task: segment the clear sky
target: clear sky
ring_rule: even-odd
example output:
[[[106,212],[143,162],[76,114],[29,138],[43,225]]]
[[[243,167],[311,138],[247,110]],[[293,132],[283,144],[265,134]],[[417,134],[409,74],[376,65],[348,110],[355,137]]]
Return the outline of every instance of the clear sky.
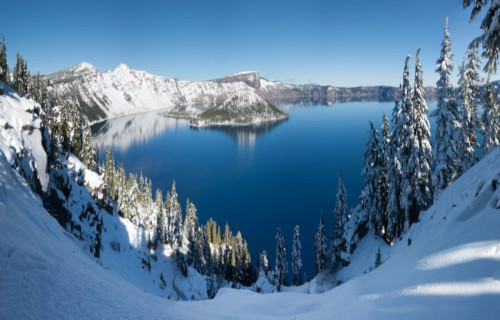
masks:
[[[414,54],[418,47],[422,48],[421,59],[424,69],[424,85],[435,85],[438,76],[434,73],[435,62],[439,56],[445,19],[448,15],[456,71],[469,41],[480,34],[479,21],[469,24],[470,10],[462,9],[462,0],[324,0],[284,1],[262,0],[242,1],[237,0],[199,1],[184,0],[142,1],[71,0],[57,1],[8,0],[3,2],[0,30],[7,38],[8,59],[10,66],[14,65],[16,52],[21,52],[32,72],[38,70],[44,75],[87,61],[103,72],[112,69],[122,62],[133,68],[160,75],[188,80],[207,80],[247,70],[256,70],[264,77],[297,84],[314,83],[342,86],[373,85],[400,85],[405,54]]]

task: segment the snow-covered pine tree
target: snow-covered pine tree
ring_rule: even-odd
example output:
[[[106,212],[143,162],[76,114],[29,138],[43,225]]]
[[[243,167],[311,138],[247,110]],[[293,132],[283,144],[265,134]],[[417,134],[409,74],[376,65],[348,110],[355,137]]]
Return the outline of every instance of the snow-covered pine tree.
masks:
[[[198,261],[201,257],[197,257],[196,242],[198,241],[197,237],[198,233],[197,232],[199,225],[196,208],[194,204],[187,199],[186,206],[186,212],[185,221],[183,227],[183,231],[186,236],[189,243],[188,263],[192,263],[196,260]]]
[[[83,125],[82,148],[81,157],[85,165],[89,169],[93,171],[96,165],[95,156],[95,150],[93,146],[91,131],[88,119],[85,118],[83,121]]]
[[[302,271],[301,248],[301,245],[299,237],[299,226],[297,225],[294,229],[293,241],[292,252],[292,265],[293,279],[293,283],[295,286],[303,284],[302,283],[302,279],[301,275]]]
[[[180,242],[181,239],[180,235],[181,221],[178,220],[181,219],[181,210],[180,205],[178,201],[178,196],[176,190],[176,185],[174,180],[171,189],[170,197],[168,197],[169,204],[167,206],[167,219],[168,223],[166,233],[166,238],[167,244],[170,244],[173,250],[177,250],[181,243]]]
[[[6,40],[4,35],[2,35],[2,40],[0,43],[0,70],[1,68],[0,77],[0,81],[7,83],[8,75],[8,68],[7,55]]]
[[[278,226],[276,237],[276,258],[274,275],[275,277],[275,284],[280,292],[282,286],[287,286],[288,268],[286,257],[286,250],[284,237],[282,236],[280,228]]]
[[[24,95],[28,94],[30,91],[30,82],[31,80],[26,61],[22,57],[18,52],[16,58],[16,64],[14,69],[13,80],[13,87],[19,94]]]
[[[332,262],[333,270],[336,271],[341,267],[347,262],[343,256],[347,249],[346,246],[346,242],[344,238],[344,230],[345,224],[348,219],[347,194],[343,181],[342,176],[342,172],[340,169],[338,179],[338,187],[334,211],[335,219],[335,224],[332,247]]]
[[[459,118],[458,104],[453,95],[453,88],[451,79],[451,75],[453,70],[453,56],[451,52],[451,44],[448,29],[448,19],[446,18],[444,37],[442,42],[441,57],[437,60],[436,71],[440,76],[437,82],[437,90],[438,98],[436,110],[430,115],[436,119],[436,129],[435,133],[436,145],[435,151],[436,163],[435,173],[433,178],[435,197],[455,180],[457,175],[457,161],[458,157],[456,145],[456,132],[460,125]]]
[[[379,235],[385,239],[386,237],[386,233],[388,220],[387,213],[387,209],[389,198],[389,187],[387,179],[388,168],[389,164],[390,148],[390,136],[391,136],[388,119],[383,111],[381,130],[381,150],[380,148],[381,153],[382,165],[381,170],[379,174],[379,183],[377,187],[378,192],[380,199],[380,207],[378,211],[379,216],[375,219],[379,222]]]
[[[76,157],[81,158],[82,141],[82,137],[81,122],[78,118],[73,118],[72,131],[72,142],[73,152]]]
[[[461,175],[471,167],[479,159],[474,149],[479,146],[476,134],[481,131],[482,127],[479,117],[478,110],[480,92],[480,85],[481,79],[479,75],[479,70],[481,63],[477,53],[477,48],[470,48],[465,52],[468,60],[465,64],[465,56],[460,69],[459,86],[460,108],[460,116],[461,124],[458,135],[457,152],[459,159],[457,170],[457,176]]]
[[[483,48],[482,56],[487,59],[484,69],[489,75],[496,73],[500,51],[500,24],[498,23],[498,19],[500,11],[500,0],[463,0],[463,6],[466,8],[473,4],[473,9],[471,13],[470,21],[473,21],[477,17],[483,6],[486,6],[488,2],[490,2],[490,6],[485,15],[481,24],[481,29],[483,29],[484,33],[473,41],[471,45],[477,47],[480,43]]]
[[[401,203],[401,207],[405,209],[405,227],[403,231],[406,232],[411,224],[418,221],[420,212],[428,208],[431,203],[433,198],[432,185],[432,164],[433,160],[432,147],[430,141],[431,134],[429,121],[427,117],[428,109],[424,96],[423,73],[419,60],[420,49],[418,49],[416,54],[415,71],[415,78],[413,103],[413,107],[410,111],[409,126],[410,124],[412,134],[410,138],[409,149],[410,155],[406,164],[403,168],[404,183],[402,192]]]
[[[402,226],[402,232],[403,232],[409,229],[409,208],[407,207],[408,201],[407,202],[408,193],[411,192],[411,176],[409,167],[409,162],[411,154],[411,149],[414,135],[412,123],[413,97],[409,76],[409,60],[411,59],[411,55],[407,55],[405,62],[403,77],[402,96],[401,100],[402,102],[397,132],[398,132],[400,144],[397,150],[397,156],[400,162],[401,166],[402,179],[401,183],[400,206],[403,211],[399,216],[399,225]]]
[[[150,179],[146,179],[144,187],[144,198],[142,210],[143,210],[144,214],[142,223],[147,236],[148,241],[152,241],[155,238],[157,220],[158,220],[157,216],[158,212],[155,202],[153,201],[152,190],[152,183]],[[118,185],[118,184],[115,178],[115,184]]]
[[[388,217],[387,230],[385,237],[386,241],[392,242],[401,235],[402,226],[400,224],[402,211],[400,205],[401,184],[402,174],[400,161],[398,157],[398,153],[400,142],[399,138],[400,134],[399,118],[400,118],[401,111],[398,98],[396,97],[392,115],[392,126],[393,128],[390,140],[390,146],[387,158],[388,156],[387,182],[389,187],[388,192],[387,219]]]
[[[124,208],[122,207],[125,190],[126,182],[126,176],[123,164],[120,164],[117,169],[116,171],[115,182],[117,185],[116,189],[117,191],[116,195],[118,206],[119,211],[123,212]]]
[[[379,134],[370,120],[370,131],[368,140],[366,144],[366,148],[363,157],[363,162],[362,175],[365,176],[364,187],[360,199],[362,208],[366,213],[369,218],[370,229],[373,229],[376,235],[381,228],[381,221],[378,220],[381,215],[380,210],[382,209],[381,196],[379,193],[380,177],[383,165],[383,160],[381,154],[381,148],[379,140]]]
[[[212,259],[210,244],[208,240],[208,235],[207,226],[201,228],[202,230],[201,236],[200,238],[202,247],[203,257],[203,261],[204,265],[202,269],[205,271],[205,274],[211,274],[213,270],[213,266]]]
[[[270,271],[270,267],[268,257],[267,252],[268,251],[264,250],[260,253],[259,260],[259,273],[262,275],[268,275]]]
[[[110,193],[110,195],[113,199],[115,196],[114,190],[115,192],[114,184],[115,178],[114,180],[115,170],[114,158],[109,148],[107,148],[106,155],[105,166],[105,170],[104,181],[108,186]]]
[[[318,229],[315,236],[315,269],[316,273],[318,273],[325,269],[326,265],[327,244],[327,240],[325,228],[324,223],[324,218],[322,210],[321,212],[320,220],[319,224]]]
[[[484,100],[482,117],[482,121],[484,126],[483,141],[482,140],[483,157],[493,150],[496,147],[500,145],[499,138],[500,129],[499,118],[499,106],[495,96],[495,90],[492,86],[488,77],[485,93]]]

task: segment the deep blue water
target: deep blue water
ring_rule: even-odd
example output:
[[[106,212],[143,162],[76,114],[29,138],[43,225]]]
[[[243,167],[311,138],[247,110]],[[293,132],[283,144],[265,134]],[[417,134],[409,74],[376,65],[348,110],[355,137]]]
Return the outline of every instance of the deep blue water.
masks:
[[[205,222],[212,216],[223,227],[227,220],[234,234],[239,229],[248,242],[253,264],[257,265],[259,252],[267,250],[271,262],[274,267],[276,227],[280,227],[285,237],[288,258],[291,262],[291,246],[294,225],[299,225],[304,271],[308,277],[314,274],[314,236],[318,226],[321,211],[324,212],[328,237],[332,237],[334,220],[333,211],[339,170],[342,169],[351,209],[357,204],[363,182],[361,175],[362,158],[371,120],[379,129],[383,110],[390,119],[393,103],[365,102],[337,103],[331,106],[295,107],[284,109],[290,116],[289,120],[266,128],[254,129],[191,129],[185,120],[162,119],[155,113],[142,117],[136,115],[109,121],[109,132],[96,138],[101,148],[101,162],[105,156],[105,146],[111,147],[117,163],[123,162],[126,172],[141,172],[152,180],[154,190],[159,187],[166,193],[175,178],[182,208],[188,196],[196,205],[200,222]]]

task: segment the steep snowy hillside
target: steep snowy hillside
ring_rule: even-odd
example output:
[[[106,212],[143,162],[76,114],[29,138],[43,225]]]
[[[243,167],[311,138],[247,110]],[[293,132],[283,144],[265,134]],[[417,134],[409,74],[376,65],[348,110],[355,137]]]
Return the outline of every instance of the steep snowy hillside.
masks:
[[[333,289],[322,294],[305,294],[298,291],[318,291],[319,281],[283,293],[263,295],[243,290],[221,289],[215,299],[201,302],[173,302],[148,293],[139,284],[148,273],[135,271],[126,267],[136,256],[130,253],[118,256],[111,240],[118,241],[120,250],[132,252],[141,247],[142,237],[138,230],[117,217],[104,213],[105,225],[116,225],[104,233],[104,240],[102,266],[92,260],[85,249],[46,212],[23,178],[11,168],[10,154],[2,147],[0,151],[0,267],[0,319],[55,319],[117,318],[222,319],[254,319],[258,318],[309,319],[333,318],[346,319],[472,319],[495,319],[500,311],[500,240],[498,231],[500,227],[500,149],[496,149],[441,194],[439,200],[428,210],[421,214],[421,222],[414,225],[408,235],[383,254],[382,266],[364,275],[356,277]],[[359,249],[351,259],[351,267],[355,274],[375,260],[377,242],[366,237],[359,245]],[[99,178],[80,170],[78,162],[69,158],[68,169],[72,179],[81,176],[88,183]],[[17,141],[12,128],[4,124],[15,122],[9,118],[1,127],[3,146],[11,145],[6,138]],[[107,270],[112,260],[123,266],[123,270]],[[175,268],[165,269],[170,273],[175,273]],[[82,195],[80,202],[88,196]]]
[[[51,221],[53,215],[66,230],[60,227],[60,233],[65,232],[73,246],[77,245],[90,262],[93,258],[103,267],[113,272],[142,290],[171,299],[208,299],[205,277],[189,267],[187,271],[187,277],[182,276],[170,246],[159,243],[154,250],[150,248],[144,230],[119,216],[115,204],[105,197],[106,189],[103,176],[85,168],[80,160],[71,154],[60,154],[58,168],[51,167],[48,171],[48,158],[43,144],[49,140],[48,132],[40,118],[45,116],[39,105],[31,100],[22,98],[10,88],[0,83],[4,93],[0,98],[0,154],[3,178],[0,183],[3,192],[0,196],[0,213],[9,216],[22,209],[25,203],[35,199],[33,205]],[[26,190],[16,190],[15,180],[9,173],[14,169],[21,175],[30,188]],[[3,237],[0,242],[5,249],[10,242]],[[30,215],[34,209],[28,206],[25,211]],[[35,191],[39,196],[31,195],[30,190]],[[2,224],[7,219],[1,217]],[[24,197],[18,198],[24,193]]]
[[[219,105],[203,112],[195,118],[191,120],[190,125],[196,127],[219,126],[240,126],[253,125],[283,120],[289,117],[279,109],[260,98],[256,93],[250,92],[241,92],[233,95]]]

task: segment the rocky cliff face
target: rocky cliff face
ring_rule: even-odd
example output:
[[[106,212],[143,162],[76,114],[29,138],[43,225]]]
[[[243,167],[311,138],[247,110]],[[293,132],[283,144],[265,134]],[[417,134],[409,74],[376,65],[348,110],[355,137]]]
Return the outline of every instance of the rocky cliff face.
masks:
[[[303,85],[295,85],[287,84],[277,81],[271,81],[261,77],[257,72],[244,72],[214,80],[198,82],[185,81],[153,75],[146,72],[130,69],[127,65],[121,64],[115,69],[102,73],[88,63],[84,62],[76,66],[47,76],[52,84],[50,90],[51,94],[58,103],[74,103],[92,121],[115,117],[126,114],[163,109],[175,115],[187,116],[199,114],[205,110],[219,105],[229,97],[237,93],[244,93],[253,92],[265,100],[280,107],[291,105],[306,105],[329,104],[352,101],[393,101],[398,92],[398,88],[384,86],[344,88],[311,84]],[[425,97],[430,101],[435,99],[435,92],[434,88],[427,88]]]

